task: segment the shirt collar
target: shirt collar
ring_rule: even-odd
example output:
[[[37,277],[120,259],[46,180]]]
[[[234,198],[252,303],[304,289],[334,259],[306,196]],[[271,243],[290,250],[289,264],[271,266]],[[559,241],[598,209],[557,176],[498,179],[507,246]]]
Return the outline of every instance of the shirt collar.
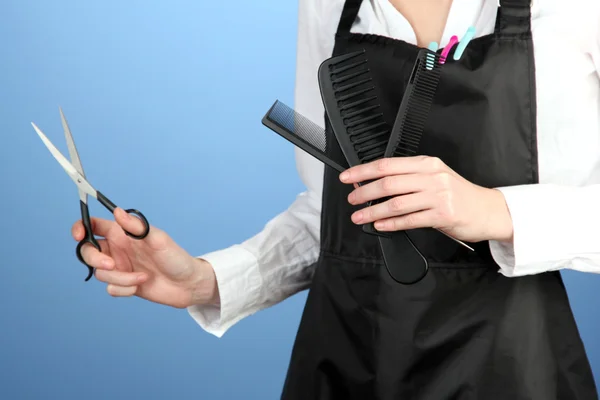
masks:
[[[476,28],[476,37],[492,33],[496,15],[499,0],[453,0],[446,25],[440,45],[441,48],[450,40],[451,36],[455,35],[460,39],[471,25]],[[400,39],[416,45],[416,37],[411,25],[403,15],[391,4],[389,0],[369,0],[372,4],[375,19],[381,25],[379,30],[372,26],[373,31],[381,30],[383,32],[377,32],[395,39]]]

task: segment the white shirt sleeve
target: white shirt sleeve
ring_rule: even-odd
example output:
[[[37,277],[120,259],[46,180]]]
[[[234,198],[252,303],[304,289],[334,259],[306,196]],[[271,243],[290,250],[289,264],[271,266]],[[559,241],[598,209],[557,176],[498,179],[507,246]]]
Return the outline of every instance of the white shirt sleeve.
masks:
[[[591,150],[596,152],[595,166],[587,179],[579,185],[563,185],[556,183],[546,183],[498,188],[504,195],[513,221],[514,237],[512,243],[489,242],[493,257],[500,267],[500,273],[508,277],[515,277],[563,269],[569,269],[583,272],[600,273],[600,150],[595,147]],[[595,93],[594,100],[575,99],[582,102],[578,106],[590,108],[585,112],[596,113],[600,118],[600,105],[597,94],[600,85],[600,11],[598,17],[588,25],[590,29],[581,33],[588,45],[586,51],[596,69],[590,77],[590,93]],[[585,132],[589,137],[596,138],[600,137],[600,123],[595,126],[578,126],[574,129],[592,129],[596,132]],[[553,162],[561,163],[561,153],[559,148]],[[570,135],[573,140],[578,140],[576,135]],[[548,151],[547,147],[539,151]]]
[[[188,312],[203,329],[219,338],[237,322],[244,318],[284,300],[296,293],[307,288],[311,281],[319,254],[321,206],[324,167],[322,163],[296,147],[295,151],[298,173],[307,190],[299,195],[289,208],[269,221],[261,232],[240,244],[206,254],[200,257],[210,262],[215,271],[220,297],[220,306],[193,306],[188,308]],[[301,0],[299,6],[295,95],[295,110],[322,127],[324,126],[324,111],[316,78],[319,64],[332,54],[334,35],[343,4],[342,0]]]
[[[569,269],[585,272],[600,273],[600,234],[598,230],[600,223],[600,184],[578,187],[549,184],[539,184],[498,188],[503,192],[513,221],[514,237],[512,243],[490,241],[490,249],[495,260],[501,268],[500,273],[508,277],[514,277],[541,273],[554,270]]]

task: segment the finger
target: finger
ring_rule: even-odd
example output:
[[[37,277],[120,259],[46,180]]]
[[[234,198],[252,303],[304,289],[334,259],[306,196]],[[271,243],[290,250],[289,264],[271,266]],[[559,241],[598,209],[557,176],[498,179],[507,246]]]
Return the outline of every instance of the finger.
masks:
[[[134,215],[128,213],[120,207],[117,207],[114,212],[115,220],[124,230],[129,232],[135,235],[140,235],[145,231],[145,226],[141,219]]]
[[[108,286],[107,284],[107,291],[111,296],[116,297],[129,297],[134,296],[138,288],[137,286],[133,286],[125,287],[109,284]]]
[[[101,252],[92,245],[88,243],[84,244],[81,249],[81,255],[85,262],[94,268],[109,270],[115,269],[115,262],[111,256],[110,257],[109,246],[105,240],[97,240],[98,244],[99,244],[102,251]]]
[[[431,209],[426,210],[408,214],[402,216],[394,217],[383,220],[376,221],[374,225],[375,229],[382,231],[396,231],[409,230],[413,229],[435,227],[435,212]]]
[[[126,287],[139,285],[147,280],[147,274],[142,272],[129,272],[114,270],[110,271],[102,270],[95,271],[96,279],[102,282],[113,285]]]
[[[380,159],[372,162],[352,167],[343,172],[340,176],[340,180],[345,183],[357,183],[380,178],[384,176],[423,173],[431,173],[444,170],[449,168],[438,158],[425,156],[417,156],[413,157],[393,157]]]
[[[348,197],[348,202],[354,205],[363,204],[367,202],[391,196],[420,192],[424,191],[431,186],[431,181],[430,176],[426,176],[421,174],[414,174],[410,175],[394,175],[385,177],[361,186],[350,193]]]
[[[352,214],[351,219],[356,224],[362,224],[369,223],[380,220],[384,220],[395,217],[429,209],[435,206],[435,200],[430,196],[424,193],[417,193],[394,197],[384,202],[367,207]]]
[[[106,219],[91,217],[90,219],[93,231],[95,235],[100,236],[106,236],[111,227],[114,225],[114,222]],[[82,221],[78,219],[73,225],[71,230],[73,238],[77,241],[79,241],[83,239],[85,235],[85,230]]]
[[[75,241],[80,241],[84,238],[85,234],[83,224],[81,220],[77,220],[72,226],[71,231],[72,237],[73,237]]]

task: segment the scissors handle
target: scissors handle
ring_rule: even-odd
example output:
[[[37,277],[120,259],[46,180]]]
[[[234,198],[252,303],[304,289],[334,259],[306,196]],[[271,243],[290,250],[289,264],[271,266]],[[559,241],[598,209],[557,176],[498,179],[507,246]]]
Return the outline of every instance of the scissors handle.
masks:
[[[84,225],[85,234],[84,238],[79,242],[76,248],[76,254],[80,262],[87,266],[88,270],[88,275],[85,280],[87,282],[93,276],[94,272],[94,268],[87,263],[85,261],[81,253],[82,248],[85,244],[89,244],[95,247],[99,251],[101,252],[101,248],[94,235],[90,218],[89,213],[89,209],[86,203],[80,200],[80,205],[82,217],[83,227]]]
[[[144,215],[139,210],[133,209],[124,210],[129,214],[137,216],[140,219],[144,226],[144,230],[141,235],[136,235],[123,229],[126,234],[131,237],[138,240],[144,239],[148,235],[150,230],[150,226],[148,221]],[[106,208],[113,214],[117,206],[99,191],[96,192],[98,201]]]

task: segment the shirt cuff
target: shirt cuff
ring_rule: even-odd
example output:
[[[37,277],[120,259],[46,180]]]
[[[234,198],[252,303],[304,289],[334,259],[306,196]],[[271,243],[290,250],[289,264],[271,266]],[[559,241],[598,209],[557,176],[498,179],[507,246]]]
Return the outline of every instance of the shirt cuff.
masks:
[[[496,188],[504,195],[513,223],[513,241],[509,243],[490,240],[489,245],[492,256],[500,268],[500,273],[508,277],[515,277],[536,274],[554,270],[558,270],[569,266],[570,258],[568,242],[569,238],[565,236],[564,229],[570,229],[567,213],[562,210],[568,202],[569,190],[555,186],[537,184]]]
[[[196,305],[188,307],[189,314],[204,330],[220,338],[224,335],[227,330],[242,319],[258,311],[261,295],[262,280],[259,272],[257,259],[253,254],[239,245],[235,245],[228,248],[206,254],[200,257],[210,263],[214,270],[216,277],[220,300],[220,305]]]

